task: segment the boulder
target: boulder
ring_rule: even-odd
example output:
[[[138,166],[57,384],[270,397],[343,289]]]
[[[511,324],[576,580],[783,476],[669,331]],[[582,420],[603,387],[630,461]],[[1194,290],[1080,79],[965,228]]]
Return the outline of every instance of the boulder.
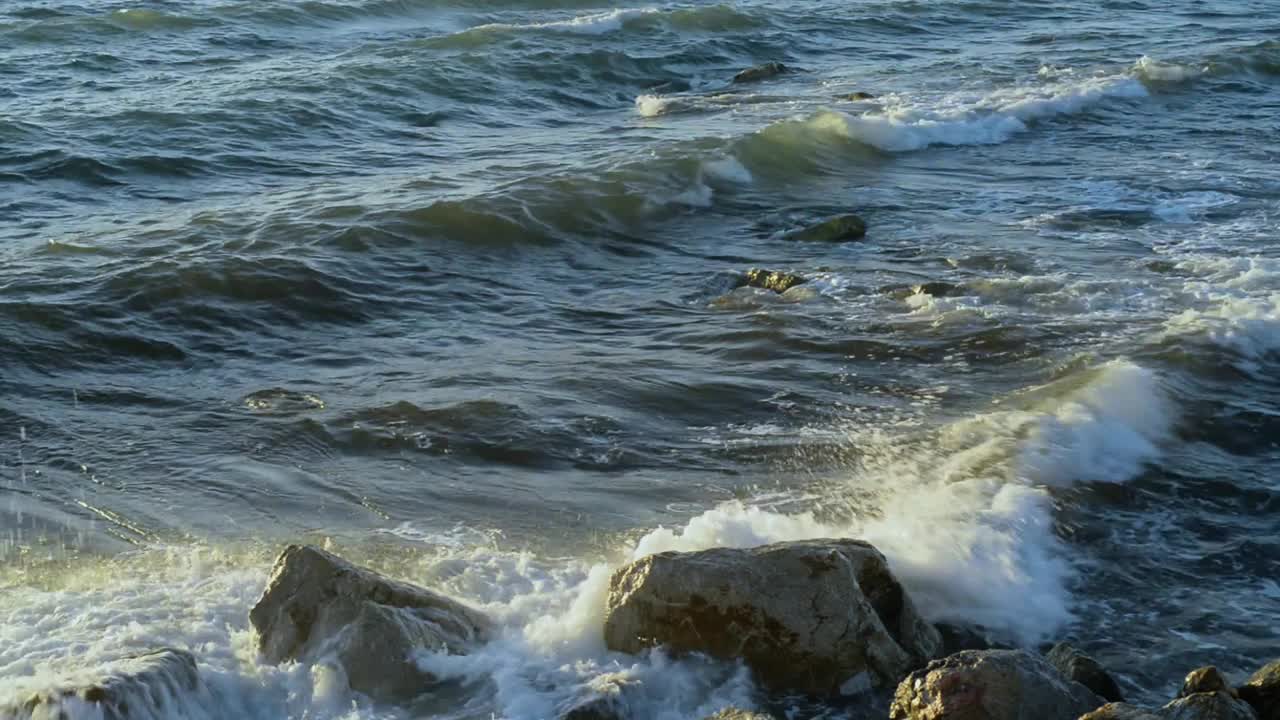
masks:
[[[805,283],[807,279],[795,274],[752,268],[739,278],[736,287],[747,286],[770,290],[778,293],[782,293],[798,285]]]
[[[1124,699],[1116,682],[1099,663],[1067,643],[1058,643],[1046,655],[1047,661],[1065,677],[1080,683],[1108,702],[1119,703]]]
[[[792,71],[785,65],[778,62],[770,62],[743,70],[736,74],[733,78],[733,83],[748,83],[757,82],[775,77]]]
[[[1160,716],[1147,709],[1138,707],[1121,702],[1112,702],[1082,716],[1078,720],[1160,720]]]
[[[862,91],[857,91],[838,96],[837,99],[852,101],[863,101],[876,99],[877,95]]]
[[[885,557],[869,543],[853,540],[817,540],[782,543],[749,549],[720,548],[690,553],[667,552],[648,556],[618,570],[611,579],[604,632],[609,649],[635,653],[660,644],[677,653],[698,652],[725,659],[741,658],[765,687],[821,695],[850,694],[876,686],[888,686],[935,654],[941,642],[936,630],[919,616],[902,586],[890,572]]]
[[[859,239],[865,236],[866,230],[866,225],[864,220],[856,215],[848,214],[834,217],[822,222],[797,231],[792,232],[784,236],[786,240],[808,242],[841,242]]]
[[[1266,665],[1249,678],[1238,690],[1240,697],[1253,707],[1261,720],[1280,720],[1280,659]]]
[[[0,701],[0,718],[57,718],[69,716],[65,707],[86,704],[94,706],[94,716],[110,720],[125,720],[169,716],[173,699],[191,695],[201,690],[201,680],[194,657],[187,651],[168,648],[124,658],[81,680],[63,682],[50,689],[40,691],[8,701]]]
[[[1234,697],[1227,691],[1194,693],[1177,699],[1166,705],[1156,713],[1160,720],[1257,720],[1257,716],[1249,704]]]
[[[1235,691],[1231,687],[1215,666],[1206,666],[1192,671],[1185,677],[1183,685],[1178,695],[1179,699],[1198,693],[1212,693],[1222,691],[1234,695]]]
[[[1103,704],[1103,700],[1081,684],[1063,677],[1043,658],[1023,650],[963,651],[934,662],[908,676],[897,688],[890,709],[891,720],[1074,720]]]
[[[489,623],[480,613],[432,591],[388,579],[316,547],[291,545],[277,559],[266,589],[249,616],[256,633],[259,651],[266,662],[335,660],[344,670],[351,689],[379,698],[409,697],[421,693],[434,678],[417,667],[411,656],[418,649],[459,653],[488,638]]]
[[[705,720],[776,720],[775,716],[758,712],[739,709],[740,708],[731,707],[722,710],[714,715],[710,716]]]

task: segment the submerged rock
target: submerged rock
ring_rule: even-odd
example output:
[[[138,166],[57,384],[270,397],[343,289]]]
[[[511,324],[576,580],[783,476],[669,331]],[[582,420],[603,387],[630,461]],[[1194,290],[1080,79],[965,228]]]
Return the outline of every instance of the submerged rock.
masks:
[[[1080,683],[1108,702],[1122,702],[1124,698],[1116,682],[1098,662],[1066,643],[1058,643],[1046,655],[1047,661],[1065,677]]]
[[[919,616],[904,589],[889,571],[885,557],[869,543],[852,540],[818,540],[775,544],[751,549],[720,548],[690,553],[666,552],[646,557],[616,571],[611,580],[604,631],[609,649],[635,653],[660,644],[678,653],[699,652],[725,659],[742,658],[765,687],[822,695],[857,692],[876,686],[888,686],[936,653],[941,643],[937,631]]]
[[[291,545],[278,557],[263,595],[250,612],[250,620],[256,632],[259,651],[266,662],[277,663],[288,660],[316,661],[332,657],[342,666],[352,689],[380,698],[407,697],[421,693],[434,678],[417,667],[410,655],[420,649],[460,653],[488,637],[489,622],[479,613],[445,596],[415,586],[390,580],[325,551],[309,546]]]
[[[125,720],[168,716],[173,700],[199,692],[202,686],[195,659],[188,651],[168,648],[125,658],[112,664],[90,679],[67,683],[6,702],[0,702],[0,718],[59,718],[68,716],[64,707],[88,704],[94,706],[94,716],[110,720]]]
[[[876,95],[866,92],[860,91],[839,95],[837,99],[852,101],[863,101],[876,99]]]
[[[822,222],[788,234],[784,236],[786,240],[808,242],[841,242],[859,239],[864,237],[866,232],[866,225],[864,220],[856,215],[847,214],[834,217]]]
[[[733,78],[733,83],[748,83],[761,81],[787,73],[791,71],[786,65],[778,62],[770,62],[764,64],[752,67],[739,72]]]
[[[1063,677],[1045,659],[1022,650],[990,650],[986,651],[963,651],[936,661],[908,676],[897,688],[890,710],[891,720],[1074,720],[1103,704],[1103,700],[1081,684]]]
[[[1280,720],[1280,659],[1266,665],[1249,678],[1244,684],[1239,687],[1239,696],[1253,707],[1261,720]]]
[[[770,290],[781,294],[793,287],[808,282],[806,278],[794,274],[755,268],[752,268],[739,278],[736,287],[748,286]]]

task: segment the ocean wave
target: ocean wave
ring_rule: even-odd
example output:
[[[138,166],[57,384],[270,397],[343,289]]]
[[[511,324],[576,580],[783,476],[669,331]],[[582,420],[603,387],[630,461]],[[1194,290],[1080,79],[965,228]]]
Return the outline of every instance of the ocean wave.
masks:
[[[802,509],[810,500],[780,497],[718,505],[681,523],[617,541],[604,559],[547,557],[496,548],[488,534],[471,532],[479,544],[458,543],[456,530],[442,543],[435,534],[399,529],[396,536],[425,543],[417,553],[382,553],[356,545],[339,551],[474,603],[498,622],[498,638],[469,656],[420,654],[419,664],[444,679],[481,682],[490,689],[465,700],[467,712],[525,720],[550,718],[587,692],[622,681],[639,681],[628,701],[642,717],[699,718],[729,704],[751,704],[755,689],[742,666],[696,657],[673,659],[658,651],[634,657],[606,651],[601,630],[609,575],[619,564],[654,553],[830,537],[862,537],[880,546],[928,618],[983,626],[998,637],[1029,645],[1051,635],[1073,617],[1068,583],[1073,572],[1053,528],[1053,491],[1080,482],[1125,482],[1161,456],[1175,420],[1159,376],[1133,363],[1118,360],[1006,398],[998,409],[923,432],[912,428],[852,431],[860,459],[845,482],[823,487],[820,513]],[[0,625],[0,700],[55,684],[67,667],[104,668],[129,651],[168,645],[196,650],[209,695],[201,705],[178,697],[174,718],[202,718],[236,709],[241,717],[379,717],[388,712],[351,697],[323,665],[264,666],[256,659],[246,615],[265,581],[269,549],[226,552],[196,547],[157,548],[113,561],[108,572],[95,565],[62,575],[49,590],[20,584],[7,595],[16,603]],[[434,412],[398,405],[370,410],[363,421],[396,422],[408,417],[432,417]],[[500,424],[511,415],[508,407],[495,402],[487,413]]]
[[[896,95],[880,98],[884,110],[857,115],[842,113],[823,113],[812,120],[824,130],[842,132],[850,138],[888,152],[906,152],[937,145],[967,145],[1000,144],[1025,131],[1036,122],[1064,115],[1078,114],[1109,99],[1138,99],[1148,96],[1146,88],[1134,76],[1122,74],[1083,79],[1017,86],[984,93],[954,93],[923,102]],[[832,115],[841,122],[832,122]]]
[[[563,19],[534,22],[492,22],[471,27],[461,31],[430,40],[429,44],[436,47],[472,47],[481,46],[500,38],[529,33],[552,33],[572,35],[605,35],[626,29],[647,30],[665,28],[682,32],[726,32],[749,29],[760,26],[761,20],[732,6],[717,4],[703,7],[670,9],[653,7],[625,8],[574,16]]]

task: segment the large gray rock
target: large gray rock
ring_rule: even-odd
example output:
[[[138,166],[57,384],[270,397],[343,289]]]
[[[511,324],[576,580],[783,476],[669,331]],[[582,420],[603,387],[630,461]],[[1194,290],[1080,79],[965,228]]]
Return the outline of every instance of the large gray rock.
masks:
[[[1074,720],[1104,704],[1102,699],[1079,683],[1065,678],[1043,658],[1022,650],[973,650],[963,651],[934,662],[908,676],[897,688],[890,710],[891,720]]]
[[[1280,659],[1266,665],[1249,678],[1238,690],[1240,697],[1249,703],[1255,710],[1261,720],[1280,720]]]
[[[92,705],[96,716],[108,720],[150,719],[172,715],[174,709],[203,688],[195,658],[185,650],[163,649],[157,651],[124,658],[100,670],[80,673],[83,677],[58,683],[54,687],[19,697],[0,701],[0,718],[19,720],[34,718],[60,718],[68,716],[69,708],[85,704]]]
[[[785,235],[785,239],[794,241],[811,242],[841,242],[859,239],[865,236],[866,230],[866,225],[863,219],[855,215],[848,214],[831,218],[825,221]]]
[[[1067,643],[1058,643],[1047,653],[1046,658],[1064,677],[1080,683],[1108,702],[1123,702],[1123,697],[1117,684],[1104,668],[1092,658]]]
[[[907,594],[889,570],[885,557],[869,543],[852,540],[818,540],[777,544],[751,549],[720,548],[690,553],[665,552],[644,558],[620,569],[612,576],[604,632],[609,649],[635,653],[660,644],[676,652],[699,652],[726,659],[742,658],[763,685],[776,690],[793,690],[820,695],[858,692],[876,686],[888,686],[936,653],[941,642],[936,630],[919,616]]]
[[[1165,706],[1156,713],[1161,720],[1257,720],[1257,716],[1249,704],[1224,691],[1195,693],[1178,698]]]
[[[419,669],[410,656],[418,649],[461,653],[487,638],[490,624],[480,613],[433,591],[388,579],[315,547],[291,545],[278,557],[266,589],[250,614],[262,657],[266,662],[336,660],[344,670],[351,688],[378,698],[408,697],[421,693],[435,679]]]

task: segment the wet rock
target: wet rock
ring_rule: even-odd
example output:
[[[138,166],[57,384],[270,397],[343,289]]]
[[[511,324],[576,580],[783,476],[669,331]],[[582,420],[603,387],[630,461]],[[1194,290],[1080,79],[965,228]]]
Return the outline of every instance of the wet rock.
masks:
[[[736,287],[748,286],[770,290],[778,293],[782,293],[795,286],[806,283],[807,279],[795,274],[752,268],[739,278]]]
[[[772,715],[730,707],[723,710],[705,719],[707,720],[778,720]]]
[[[1220,691],[1195,693],[1179,698],[1168,704],[1156,713],[1160,720],[1257,720],[1257,716],[1250,705],[1226,692]]]
[[[1215,666],[1205,666],[1192,671],[1185,677],[1183,685],[1178,695],[1179,699],[1198,693],[1210,693],[1224,691],[1234,695],[1234,691]]]
[[[942,647],[941,654],[948,655],[964,650],[1012,649],[1010,646],[994,643],[989,639],[983,627],[979,626],[964,626],[945,623],[940,623],[935,626],[939,631],[942,641]]]
[[[793,241],[810,242],[842,242],[860,239],[864,237],[866,232],[866,224],[860,217],[850,214],[832,217],[825,221],[798,231],[785,235],[785,239]]]
[[[891,686],[897,679],[935,654],[941,643],[936,629],[921,619],[903,588],[890,572],[885,557],[869,543],[852,540],[818,540],[775,544],[751,549],[720,548],[690,553],[666,552],[646,557],[618,570],[612,577],[606,610],[605,639],[609,649],[635,653],[660,644],[678,653],[700,652],[723,659],[742,658],[763,685],[776,690],[793,690],[817,695],[850,694],[876,686]]]
[[[167,716],[173,699],[191,695],[199,691],[202,685],[195,658],[188,651],[167,648],[143,654],[127,657],[106,667],[95,677],[83,681],[69,682],[10,701],[0,701],[0,718],[66,718],[73,707],[87,703],[94,706],[94,716],[110,720],[126,720]]]
[[[435,679],[415,665],[410,654],[419,649],[460,653],[487,638],[489,623],[481,614],[451,599],[425,589],[392,580],[356,566],[332,554],[310,546],[291,545],[278,557],[263,595],[249,613],[261,655],[269,663],[296,660],[313,662],[333,657],[344,670],[351,688],[378,698],[403,698],[421,693]]]
[[[792,71],[785,65],[778,62],[770,62],[764,64],[752,67],[744,70],[736,74],[733,78],[733,83],[748,83],[757,82],[775,77]]]
[[[1158,715],[1147,709],[1138,707],[1121,702],[1113,702],[1105,705],[1080,717],[1080,720],[1161,720]]]
[[[1280,660],[1276,660],[1263,667],[1238,688],[1239,696],[1253,707],[1261,720],[1280,720]]]
[[[1067,643],[1058,643],[1046,655],[1047,661],[1065,677],[1080,683],[1108,702],[1120,703],[1124,699],[1116,682],[1098,662]]]
[[[891,720],[1074,720],[1103,704],[1103,700],[1079,683],[1064,678],[1043,658],[1022,650],[989,650],[985,651],[964,651],[930,663],[926,668],[912,673],[897,688],[890,710]]]
[[[866,92],[858,91],[837,96],[837,99],[849,101],[863,101],[876,99],[876,95]]]

